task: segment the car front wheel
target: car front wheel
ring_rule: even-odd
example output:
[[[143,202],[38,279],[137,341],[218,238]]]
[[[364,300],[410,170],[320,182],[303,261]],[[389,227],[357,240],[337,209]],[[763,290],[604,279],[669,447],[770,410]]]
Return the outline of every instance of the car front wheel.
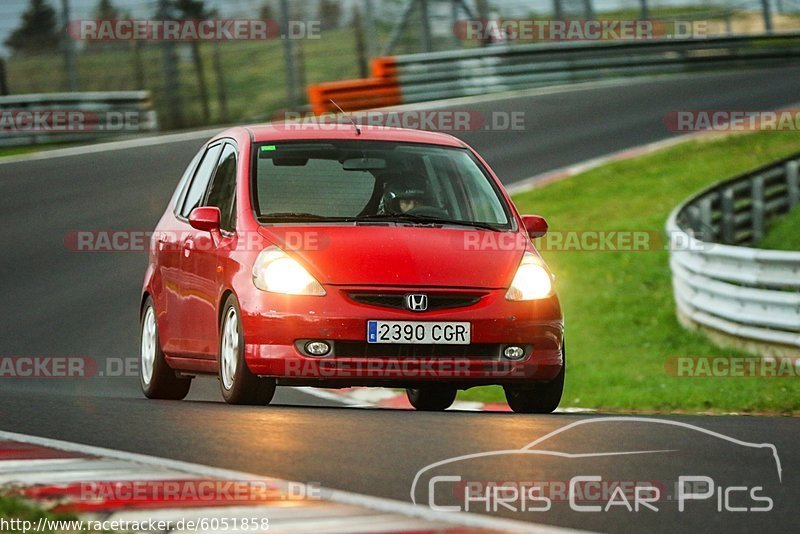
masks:
[[[251,372],[244,359],[244,342],[239,307],[235,297],[231,294],[224,305],[220,329],[219,370],[219,378],[222,395],[225,401],[230,404],[243,405],[264,405],[269,403],[274,396],[276,384],[274,379],[266,378],[261,378]]]
[[[421,411],[444,411],[452,405],[456,398],[457,390],[452,388],[432,387],[425,387],[423,388],[406,390],[408,400],[415,409]]]
[[[185,378],[179,378],[166,362],[164,354],[161,350],[155,311],[152,299],[147,297],[141,319],[141,335],[139,372],[141,388],[146,397],[152,399],[179,400],[185,398],[189,391],[191,384],[191,379]]]
[[[563,358],[563,365],[559,374],[552,381],[522,387],[516,386],[504,386],[507,402],[514,413],[541,414],[553,413],[559,405],[562,397],[565,377],[566,363],[565,352],[562,352]]]

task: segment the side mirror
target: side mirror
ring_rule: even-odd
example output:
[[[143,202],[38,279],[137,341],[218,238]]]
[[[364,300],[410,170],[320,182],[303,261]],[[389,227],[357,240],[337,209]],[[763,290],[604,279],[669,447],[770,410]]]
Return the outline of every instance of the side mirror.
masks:
[[[549,227],[547,222],[543,217],[536,215],[524,215],[522,217],[523,223],[528,234],[531,239],[541,238],[547,234]]]
[[[214,232],[220,229],[221,216],[219,208],[215,207],[198,207],[191,212],[189,218],[189,223],[191,227],[197,230],[202,231]]]

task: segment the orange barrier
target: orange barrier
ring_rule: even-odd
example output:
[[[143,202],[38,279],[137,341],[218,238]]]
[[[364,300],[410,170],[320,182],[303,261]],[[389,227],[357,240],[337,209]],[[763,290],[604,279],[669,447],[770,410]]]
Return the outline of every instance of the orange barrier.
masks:
[[[374,59],[371,66],[372,68],[373,76],[377,78],[397,78],[397,62],[395,57],[379,57]]]
[[[372,65],[374,78],[318,83],[309,86],[307,92],[313,112],[318,115],[330,112],[338,112],[337,108],[330,102],[331,98],[344,110],[351,111],[382,107],[394,106],[402,103],[402,97],[399,82],[396,75],[396,65],[393,57],[375,58]]]

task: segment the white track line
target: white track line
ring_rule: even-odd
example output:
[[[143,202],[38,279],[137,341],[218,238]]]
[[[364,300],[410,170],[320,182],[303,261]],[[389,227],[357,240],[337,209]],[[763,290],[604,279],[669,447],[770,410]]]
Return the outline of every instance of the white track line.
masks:
[[[197,140],[205,140],[228,128],[237,125],[229,125],[177,133],[125,139],[57,149],[47,149],[37,152],[0,158],[0,165],[14,163],[83,155],[103,152]],[[445,109],[450,107],[517,98],[586,90],[619,85],[625,80],[610,80],[514,91],[441,100],[384,108],[382,110],[402,110],[406,109],[425,110],[440,108]],[[640,81],[646,81],[643,77]]]
[[[0,460],[2,468],[1,472],[8,472],[11,470],[18,470],[24,467],[25,469],[32,470],[36,470],[40,468],[46,469],[65,464],[74,462],[76,458],[65,458],[61,459],[32,459],[4,460]]]
[[[511,195],[523,193],[540,186],[572,177],[610,163],[631,159],[650,154],[695,140],[708,140],[754,132],[745,130],[726,130],[720,127],[720,131],[708,130],[698,131],[637,146],[624,149],[616,152],[550,171],[525,179],[519,180],[505,186],[507,192]],[[795,110],[800,107],[800,103],[796,103],[772,111],[778,112]]]
[[[105,152],[119,150],[152,146],[196,140],[207,140],[228,127],[218,127],[216,128],[199,130],[177,133],[106,142],[49,150],[0,158],[0,165],[30,161],[35,161]]]
[[[346,395],[340,395],[327,390],[311,387],[297,387],[296,389],[311,396],[339,403],[345,406],[353,408],[380,408],[379,401],[397,397],[404,394],[392,392],[389,388],[358,388],[353,392]],[[455,401],[449,410],[458,411],[484,411],[486,404],[474,401]],[[578,414],[589,413],[596,413],[596,409],[572,407],[557,408],[556,413]]]
[[[600,80],[571,84],[518,90],[417,103],[376,109],[372,111],[389,111],[445,109],[482,103],[559,94],[646,83],[665,78],[674,79],[691,78],[697,75],[693,73],[644,76],[629,79]],[[0,158],[0,165],[6,164],[74,156],[111,151],[196,140],[205,140],[228,128],[236,125],[231,125],[176,133],[126,139],[58,149],[49,149],[38,152]],[[731,71],[731,76],[739,73]]]
[[[499,529],[511,532],[538,532],[549,533],[586,532],[558,527],[463,512],[455,513],[437,512],[427,507],[414,505],[410,503],[327,488],[320,488],[323,499],[333,502],[353,505],[391,513],[420,518],[425,520],[479,528]],[[227,480],[265,480],[264,476],[152,456],[27,435],[0,431],[0,439],[38,445],[55,449],[97,456],[101,456],[148,466],[176,470],[203,477],[209,477]],[[289,485],[289,481],[269,477],[270,480],[285,488]],[[301,483],[292,483],[295,487],[305,485]]]
[[[666,78],[673,79],[678,79],[695,77],[697,74],[659,74],[626,79],[621,77],[608,80],[598,80],[526,89],[520,89],[487,94],[474,95],[431,101],[379,108],[372,111],[424,111],[453,108],[459,106],[466,106],[503,100],[535,97],[584,91],[646,83]],[[728,74],[737,74],[735,71]]]
[[[550,171],[511,183],[505,186],[507,192],[511,195],[523,193],[542,185],[571,177],[592,170],[610,163],[649,154],[694,140],[700,137],[706,137],[711,134],[707,132],[695,132],[671,138],[624,149],[616,152]]]
[[[326,390],[312,387],[298,387],[297,390],[314,397],[339,403],[343,405],[355,407],[358,406],[365,406],[370,407],[370,404],[366,404],[362,401],[358,401],[349,397],[336,394]]]

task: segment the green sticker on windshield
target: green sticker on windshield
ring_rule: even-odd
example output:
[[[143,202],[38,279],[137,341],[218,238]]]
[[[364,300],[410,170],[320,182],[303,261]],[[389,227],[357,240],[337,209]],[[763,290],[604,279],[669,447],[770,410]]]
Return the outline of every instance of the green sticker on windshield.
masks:
[[[266,146],[262,146],[261,149],[262,152],[272,151],[276,151],[277,150],[275,145],[270,145]]]

